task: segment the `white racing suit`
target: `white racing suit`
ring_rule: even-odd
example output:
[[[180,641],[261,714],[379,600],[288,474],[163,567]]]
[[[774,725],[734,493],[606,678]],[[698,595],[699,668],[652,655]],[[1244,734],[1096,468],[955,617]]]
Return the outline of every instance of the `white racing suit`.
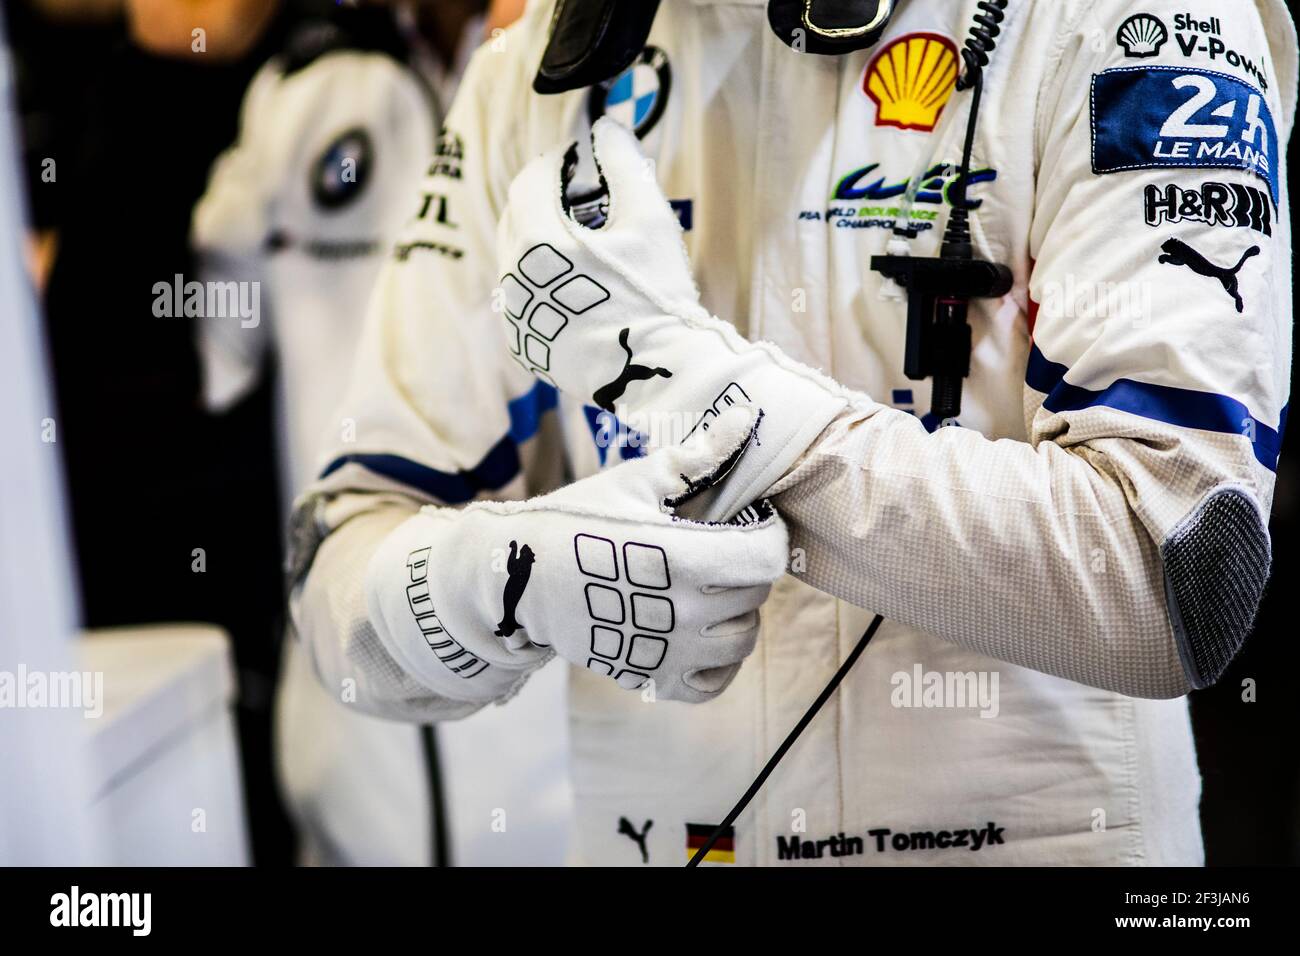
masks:
[[[427,165],[436,140],[437,116],[415,70],[387,53],[345,46],[304,52],[292,47],[260,70],[245,97],[238,142],[219,159],[194,218],[194,243],[205,256],[206,279],[260,281],[256,316],[215,316],[199,324],[206,402],[216,410],[228,407],[257,383],[268,349],[276,356],[281,482],[286,508],[312,478],[322,439],[337,440],[349,427],[332,416],[350,369],[371,289],[398,230],[415,203],[410,185]],[[352,705],[347,683],[322,685],[298,641],[287,641],[276,701],[276,756],[279,781],[301,834],[305,863],[427,866],[440,855],[458,865],[563,863],[570,810],[565,762],[563,674],[556,668],[533,683],[519,701],[529,716],[524,728],[507,728],[502,711],[440,729],[435,771],[419,726],[383,719]],[[526,791],[532,811],[513,820],[519,841],[508,852],[491,826],[493,809]],[[466,60],[481,36],[481,20],[468,27],[462,45]],[[439,811],[447,830],[433,833]],[[502,766],[501,753],[511,755],[514,766]]]
[[[1004,299],[973,301],[974,352],[960,420],[945,427],[927,415],[929,386],[903,377],[906,302],[869,268],[903,215],[919,230],[911,255],[937,254],[971,95],[950,89],[955,60],[976,12],[975,0],[907,0],[875,49],[840,57],[801,56],[770,33],[762,3],[665,0],[641,59],[604,87],[545,99],[529,92],[547,27],[541,8],[472,63],[411,221],[380,281],[342,415],[357,421],[356,442],[335,447],[294,517],[296,627],[327,681],[354,675],[363,707],[409,720],[456,719],[492,702],[467,691],[456,701],[431,693],[390,658],[366,617],[362,578],[379,541],[418,506],[525,496],[639,453],[638,441],[511,363],[493,305],[495,228],[513,178],[533,155],[586,135],[593,116],[610,115],[635,128],[654,164],[647,167],[676,206],[705,307],[875,401],[836,419],[773,492],[791,533],[791,572],[772,589],[758,646],[726,693],[703,706],[648,701],[591,672],[571,667],[569,704],[579,861],[596,864],[679,864],[728,810],[880,611],[887,619],[867,652],[709,858],[719,864],[1198,864],[1203,858],[1198,818],[1199,779],[1183,693],[1215,677],[1249,626],[1270,563],[1266,525],[1289,386],[1290,240],[1283,158],[1295,108],[1296,34],[1282,3],[1150,2],[1139,17],[1119,0],[1012,0],[989,66],[968,191],[976,255],[1009,265],[1015,285]]]

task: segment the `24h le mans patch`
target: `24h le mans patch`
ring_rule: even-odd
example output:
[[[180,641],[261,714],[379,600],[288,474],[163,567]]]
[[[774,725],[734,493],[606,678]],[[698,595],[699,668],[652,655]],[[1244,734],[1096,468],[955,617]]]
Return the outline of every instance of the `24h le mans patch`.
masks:
[[[1091,97],[1092,169],[1099,174],[1158,167],[1243,169],[1267,183],[1275,206],[1279,201],[1279,148],[1274,121],[1262,94],[1256,88],[1232,76],[1212,71],[1165,66],[1111,68],[1093,76]]]

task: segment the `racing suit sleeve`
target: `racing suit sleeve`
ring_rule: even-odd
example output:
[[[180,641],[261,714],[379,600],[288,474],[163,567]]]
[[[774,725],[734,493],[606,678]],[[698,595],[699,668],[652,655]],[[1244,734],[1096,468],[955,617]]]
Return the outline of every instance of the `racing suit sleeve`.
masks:
[[[556,438],[553,428],[554,389],[537,382],[503,355],[491,302],[495,278],[494,231],[508,183],[522,163],[519,151],[524,111],[514,91],[526,89],[527,40],[516,34],[504,54],[483,47],[473,58],[406,223],[377,282],[352,375],[318,479],[296,503],[290,529],[290,604],[293,623],[323,683],[331,692],[354,691],[356,706],[378,716],[415,721],[456,719],[511,694],[527,675],[497,668],[464,683],[464,694],[437,693],[411,676],[388,654],[368,617],[364,582],[368,561],[389,532],[424,505],[457,506],[479,498],[521,498],[558,484]]]
[[[267,208],[281,175],[267,149],[268,121],[274,114],[279,73],[274,63],[264,65],[250,84],[241,106],[239,139],[213,163],[206,190],[193,210],[190,241],[198,256],[201,282],[245,282],[262,284],[261,262],[268,231]],[[259,312],[256,323],[231,316],[203,316],[197,324],[196,336],[202,375],[202,396],[208,410],[219,413],[232,406],[257,386],[270,340],[270,317]]]
[[[773,492],[806,563],[809,582],[839,597],[992,657],[1097,687],[1149,699],[1171,697],[1216,681],[1248,633],[1267,578],[1271,556],[1267,523],[1289,383],[1290,245],[1283,157],[1294,108],[1295,36],[1283,12],[1281,29],[1267,33],[1259,15],[1236,8],[1222,17],[1277,80],[1266,95],[1246,79],[1210,77],[1167,89],[1174,78],[1198,70],[1168,35],[1164,56],[1130,59],[1112,39],[1132,10],[1109,2],[1085,5],[1089,21],[1067,24],[1046,61],[1058,72],[1044,78],[1034,132],[1037,183],[1028,253],[1031,347],[1023,395],[1027,440],[993,440],[957,426],[930,433],[911,415],[866,401],[839,416]],[[1274,148],[1272,168],[1179,168],[1155,162],[1161,133],[1183,133],[1194,156],[1206,132],[1164,126],[1193,92],[1203,99],[1201,112],[1182,121],[1203,126],[1235,109],[1237,118],[1220,123],[1226,139],[1268,136]],[[1116,289],[1132,291],[1137,308],[1099,319],[1081,307],[1083,296],[1111,295]],[[1172,32],[1178,5],[1154,2],[1152,11]],[[1204,213],[1207,180],[1216,183],[1210,194],[1225,214]],[[1134,64],[1153,77],[1132,85]]]
[[[206,253],[199,262],[200,280],[206,288],[217,287],[231,290],[227,301],[254,304],[248,315],[223,311],[219,314],[201,316],[195,328],[201,367],[203,403],[209,412],[222,414],[247,396],[258,384],[262,377],[267,352],[271,345],[271,316],[269,299],[262,296],[264,277],[260,257],[243,257]],[[256,289],[254,296],[242,290]]]
[[[275,262],[308,255],[325,258],[350,244],[367,243],[397,227],[390,190],[380,188],[382,179],[406,179],[414,175],[431,145],[428,124],[411,120],[428,109],[427,99],[409,68],[385,54],[340,47],[298,64],[281,55],[260,68],[243,99],[237,140],[214,162],[207,186],[193,213],[191,235],[205,283],[243,282],[236,293],[241,305],[255,304],[255,315],[207,315],[197,324],[204,399],[210,409],[221,412],[245,396],[261,378],[265,353],[273,345],[271,299],[266,281],[276,275]],[[356,155],[336,150],[339,139],[368,145]],[[319,320],[318,314],[283,317],[300,325]],[[322,296],[320,314],[329,315],[331,301]],[[311,289],[296,301],[311,301]]]

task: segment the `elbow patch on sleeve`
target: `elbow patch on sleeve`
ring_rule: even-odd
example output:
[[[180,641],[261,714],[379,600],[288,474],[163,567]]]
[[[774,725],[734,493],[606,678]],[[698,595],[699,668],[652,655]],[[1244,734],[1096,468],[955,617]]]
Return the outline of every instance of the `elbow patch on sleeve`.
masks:
[[[1239,651],[1252,626],[1268,579],[1271,562],[1271,545],[1264,518],[1254,498],[1242,488],[1227,486],[1214,490],[1168,534],[1161,546],[1169,617],[1186,677],[1193,688],[1200,689],[1215,684]]]

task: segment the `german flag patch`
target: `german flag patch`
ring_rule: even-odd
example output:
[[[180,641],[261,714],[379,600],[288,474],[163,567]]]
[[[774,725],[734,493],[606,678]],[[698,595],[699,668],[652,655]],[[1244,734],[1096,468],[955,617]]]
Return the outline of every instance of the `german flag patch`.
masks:
[[[716,841],[701,862],[731,864],[735,862],[735,848],[734,825],[724,828]],[[686,853],[688,861],[705,845],[716,828],[715,824],[702,824],[686,823]]]

